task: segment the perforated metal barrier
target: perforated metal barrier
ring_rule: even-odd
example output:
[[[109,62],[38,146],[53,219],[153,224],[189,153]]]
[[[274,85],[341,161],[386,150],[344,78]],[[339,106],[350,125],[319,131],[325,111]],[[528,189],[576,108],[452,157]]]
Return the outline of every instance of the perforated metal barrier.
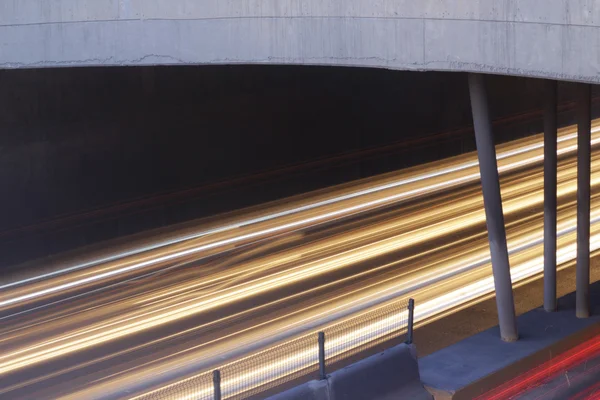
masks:
[[[242,399],[254,396],[288,382],[305,376],[309,379],[316,378],[319,369],[323,374],[328,366],[389,340],[406,334],[410,316],[409,307],[414,304],[407,299],[399,299],[378,306],[324,327],[316,331],[311,331],[279,344],[256,352],[185,379],[135,397],[140,400],[161,399],[198,400]],[[322,332],[323,344],[321,350],[322,362],[320,366],[319,332]]]

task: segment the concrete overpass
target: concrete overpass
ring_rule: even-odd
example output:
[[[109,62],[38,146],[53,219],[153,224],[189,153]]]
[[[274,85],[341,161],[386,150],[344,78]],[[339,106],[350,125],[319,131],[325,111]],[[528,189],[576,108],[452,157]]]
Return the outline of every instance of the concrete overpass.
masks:
[[[600,83],[600,0],[483,0],[466,2],[459,0],[409,2],[386,0],[375,2],[364,0],[331,1],[307,0],[230,1],[208,0],[200,3],[190,0],[165,1],[115,0],[105,2],[66,0],[49,3],[38,0],[3,0],[0,4],[0,69],[59,67],[227,64],[280,64],[371,67],[401,70],[469,72],[469,84],[499,315],[499,333],[503,340],[513,342],[519,338],[516,321],[494,142],[487,95],[481,73],[548,78],[544,121],[546,138],[545,157],[546,250],[545,265],[546,286],[545,306],[548,311],[556,311],[556,107],[556,80]],[[590,85],[582,84],[578,86],[578,240],[576,305],[577,317],[584,319],[590,316],[589,264],[590,202]]]
[[[405,0],[384,0],[375,2],[367,0],[265,0],[209,0],[198,2],[191,0],[110,0],[99,2],[92,0],[60,0],[49,2],[38,0],[2,0],[0,6],[0,68],[31,68],[64,66],[210,64],[298,64],[377,67],[403,70],[479,72],[600,83],[600,0],[425,0],[416,2]]]
[[[0,68],[24,68],[129,65],[268,64],[296,64],[374,67],[404,70],[470,72],[469,85],[496,288],[501,334],[504,340],[513,341],[518,339],[495,150],[485,86],[480,72],[554,79],[548,82],[544,122],[547,142],[545,158],[546,182],[546,272],[548,276],[545,303],[547,310],[555,310],[556,230],[556,80],[569,80],[587,83],[600,83],[600,0],[482,0],[466,2],[459,0],[392,1],[346,0],[304,0],[232,1],[210,0],[199,3],[192,0],[161,1],[115,0],[100,2],[93,0],[62,0],[50,3],[38,0],[3,0],[0,10]],[[578,216],[578,317],[589,316],[590,146],[590,85],[578,85],[579,154],[578,159]]]

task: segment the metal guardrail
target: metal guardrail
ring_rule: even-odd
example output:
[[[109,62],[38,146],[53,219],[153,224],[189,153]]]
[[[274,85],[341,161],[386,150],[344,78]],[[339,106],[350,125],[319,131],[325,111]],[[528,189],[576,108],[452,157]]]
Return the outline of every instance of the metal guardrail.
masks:
[[[164,399],[201,400],[242,399],[257,395],[285,383],[304,377],[326,378],[326,368],[331,365],[391,339],[396,339],[406,333],[406,343],[412,343],[413,337],[414,309],[414,299],[402,299],[392,301],[341,321],[329,325],[317,332],[310,332],[220,366],[216,369],[207,371],[135,397],[136,400]]]

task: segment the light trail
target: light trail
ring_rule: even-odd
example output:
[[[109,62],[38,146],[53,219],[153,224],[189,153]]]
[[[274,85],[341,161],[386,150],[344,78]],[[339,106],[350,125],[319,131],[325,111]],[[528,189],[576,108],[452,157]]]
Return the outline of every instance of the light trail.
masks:
[[[205,257],[229,246],[239,246],[277,234],[281,234],[353,215],[462,185],[479,181],[478,162],[472,157],[459,156],[447,161],[433,163],[425,167],[414,168],[392,177],[380,178],[380,182],[368,184],[356,184],[342,190],[334,191],[323,199],[318,198],[302,206],[294,206],[293,202],[284,210],[265,210],[266,215],[236,223],[217,227],[199,228],[197,232],[115,255],[105,256],[97,260],[63,268],[31,278],[12,281],[0,286],[0,314],[18,305],[34,300],[48,302],[54,295],[69,295],[74,290],[89,290],[93,284],[108,284],[110,280],[127,278],[133,273],[138,274],[159,270],[169,263],[181,262],[187,257],[200,255]],[[498,152],[498,163],[500,174],[538,163],[543,159],[543,141],[527,139],[519,141],[519,145],[512,144],[501,146]],[[561,132],[558,138],[558,156],[572,153],[576,148],[576,132]],[[600,125],[595,124],[592,130],[592,146],[600,143]],[[530,157],[522,157],[525,153]]]
[[[24,393],[35,393],[38,398],[122,398],[157,387],[161,394],[176,394],[187,376],[194,382],[206,380],[201,371],[234,368],[239,375],[224,374],[223,387],[225,398],[259,386],[281,383],[316,366],[315,342],[290,353],[286,343],[311,338],[315,331],[353,325],[330,341],[327,349],[348,357],[357,351],[357,339],[374,344],[396,334],[398,321],[405,313],[397,303],[411,296],[417,300],[416,315],[418,323],[426,323],[494,292],[476,157],[474,153],[379,177],[273,205],[242,219],[198,228],[192,238],[175,233],[171,242],[159,241],[125,253],[121,257],[67,267],[32,278],[5,283],[0,298],[0,314],[5,322],[0,329],[0,396],[18,397]],[[540,135],[497,146],[513,281],[518,284],[540,274],[542,269],[543,145]],[[564,266],[575,258],[576,136],[572,127],[559,133],[559,260]],[[600,179],[600,155],[592,159],[592,251],[600,248]],[[269,361],[253,367],[249,354],[269,354]],[[600,127],[594,123],[592,140],[594,148],[600,147]],[[176,398],[203,398],[201,387]],[[373,318],[384,309],[396,310],[384,318]],[[82,368],[64,365],[65,360],[72,360]]]
[[[30,278],[20,279],[0,285],[1,290],[61,275],[95,266],[171,245],[176,244],[209,235],[233,230],[305,211],[355,198],[369,194],[430,178],[439,177],[450,173],[457,172],[479,166],[475,160],[454,166],[439,169],[429,168],[429,173],[378,185],[372,186],[362,189],[358,187],[346,193],[334,193],[327,198],[306,204],[285,209],[281,211],[272,210],[266,215],[216,227],[207,227],[190,234],[172,234],[173,238],[155,242],[151,244],[105,256],[94,260],[77,264],[36,275]],[[499,161],[503,159],[543,148],[543,143],[538,142],[530,145],[524,145],[514,149],[509,149],[496,155]],[[569,133],[558,138],[558,143],[565,142],[576,138],[576,133]],[[57,291],[84,283],[74,279],[74,283],[59,285]],[[36,294],[32,294],[19,300],[42,296],[50,292],[46,290]],[[112,271],[113,276],[130,270],[130,268],[124,267]],[[143,268],[148,265],[140,262],[133,269]],[[199,246],[198,252],[211,248]],[[593,127],[592,133],[596,133],[600,127]],[[559,154],[568,150],[559,148]],[[0,307],[4,304],[0,303]]]
[[[225,397],[231,397],[260,386],[266,381],[285,382],[289,376],[299,371],[316,370],[318,362],[315,331],[301,336],[307,347],[294,351],[295,346],[280,345],[280,351],[277,356],[271,355],[270,360],[262,365],[251,358],[240,362],[218,366],[226,372],[230,369],[242,371],[239,375],[235,375],[229,380],[225,379],[221,384]],[[389,339],[392,334],[401,334],[398,330],[398,322],[406,319],[407,311],[396,307],[395,312],[389,312],[386,318],[376,320],[372,317],[381,307],[350,315],[354,319],[363,319],[371,322],[356,329],[350,324],[344,334],[326,341],[326,353],[333,358],[341,354],[349,357],[357,352],[352,347],[358,337],[373,344],[380,343],[382,338]],[[493,278],[487,270],[484,279],[478,279],[483,274],[480,269],[472,276],[463,276],[457,288],[436,297],[429,298],[415,307],[416,323],[431,322],[447,311],[488,295],[494,292]],[[520,255],[520,262],[512,267],[511,276],[517,285],[524,280],[543,272],[543,249],[541,240],[536,238],[511,249],[511,255]],[[211,399],[213,387],[209,384],[199,385],[197,390],[188,389],[186,395],[171,397],[168,387],[158,389],[159,397],[153,392],[134,398],[139,399],[157,398],[198,399]],[[576,248],[574,228],[567,228],[559,232],[561,245],[557,258],[559,263],[564,265],[576,257]],[[600,249],[600,212],[596,210],[590,248],[595,251]],[[484,256],[471,265],[484,265],[489,268],[489,257]],[[204,378],[210,384],[210,372],[190,379],[201,382]],[[320,325],[317,330],[327,331],[332,329],[331,325]],[[407,291],[400,291],[389,297],[406,296]],[[182,383],[171,384],[176,390]],[[569,224],[575,224],[575,218],[570,218]],[[596,207],[600,207],[600,201],[596,201]],[[340,321],[333,326],[345,323]],[[477,280],[471,283],[469,278]],[[529,254],[521,254],[528,250]]]

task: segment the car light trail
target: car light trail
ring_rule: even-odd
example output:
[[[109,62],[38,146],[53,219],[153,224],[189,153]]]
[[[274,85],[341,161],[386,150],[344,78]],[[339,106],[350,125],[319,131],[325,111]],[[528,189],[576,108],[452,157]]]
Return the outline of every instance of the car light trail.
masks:
[[[500,400],[510,398],[515,398],[535,386],[542,385],[544,381],[588,359],[600,355],[600,336],[596,336],[572,348],[544,363],[536,367],[505,383],[485,394],[478,396],[475,400]],[[551,392],[549,398],[556,394]],[[536,396],[537,399],[545,396]],[[574,397],[577,398],[585,398],[583,397]]]
[[[331,356],[347,357],[357,352],[364,343],[375,344],[399,333],[398,322],[407,312],[397,306],[410,296],[416,298],[415,318],[420,325],[493,294],[493,286],[476,154],[457,157],[298,198],[287,204],[283,201],[247,217],[199,227],[194,233],[178,234],[115,256],[103,256],[95,262],[76,264],[31,278],[6,282],[0,295],[0,316],[5,323],[0,329],[0,397],[34,393],[39,398],[122,398],[137,393],[142,397],[202,398],[213,389],[199,385],[214,368],[238,372],[223,374],[223,397],[243,395],[246,391],[283,382],[316,366],[314,331],[337,332],[325,345]],[[518,285],[542,273],[543,144],[540,134],[497,147],[513,282]],[[558,218],[558,259],[564,268],[575,258],[576,136],[572,127],[559,133]],[[600,251],[600,155],[593,155],[591,249]],[[600,127],[594,123],[592,140],[594,148],[600,147]],[[181,393],[180,388],[194,381],[194,389]],[[65,366],[64,360],[76,360],[74,365]]]
[[[222,381],[222,390],[225,397],[233,397],[269,382],[285,381],[287,376],[299,371],[316,370],[318,363],[318,355],[315,332],[293,339],[290,343],[300,340],[306,343],[305,347],[295,351],[295,345],[285,344],[267,350],[276,354],[270,356],[271,362],[260,364],[251,358],[234,363],[234,368],[229,364],[218,366],[224,370],[233,369],[241,371],[239,375]],[[371,322],[356,329],[349,329],[334,339],[326,341],[326,354],[333,358],[340,354],[350,356],[358,352],[353,347],[357,337],[374,345],[384,338],[389,339],[392,335],[401,333],[398,329],[398,321],[405,320],[407,311],[396,308],[396,312],[388,312],[386,318],[375,320],[374,315],[381,312],[380,306],[351,316]],[[493,277],[488,274],[485,278],[461,285],[456,289],[421,303],[415,307],[415,322],[431,322],[435,317],[461,305],[493,293],[494,289]],[[515,284],[543,272],[543,250],[539,239],[522,247],[520,251],[533,249],[536,256],[526,255],[520,264],[512,267],[511,274]],[[140,400],[154,398],[199,399],[212,399],[212,386],[197,384],[198,390],[188,389],[187,393],[170,397],[168,386],[135,398]],[[557,259],[563,265],[574,259],[576,255],[576,244],[573,237],[566,247],[563,239]],[[600,250],[600,213],[596,212],[597,216],[594,221],[594,230],[591,239],[591,251]],[[204,374],[189,380],[205,381],[210,382],[210,371]],[[345,321],[330,325],[321,326],[318,330],[330,331]],[[175,392],[184,382],[178,382],[171,385]],[[573,229],[561,232],[561,237],[571,234]],[[595,205],[600,208],[600,201]],[[484,261],[489,264],[489,257]]]
[[[92,284],[105,284],[112,279],[125,279],[132,273],[143,273],[164,268],[165,264],[182,261],[187,257],[197,255],[206,256],[212,252],[230,246],[241,245],[276,234],[280,234],[337,219],[444,190],[479,180],[478,164],[475,156],[463,156],[406,171],[400,175],[389,174],[392,178],[385,176],[375,183],[354,185],[344,190],[335,191],[325,199],[320,199],[301,206],[292,207],[286,210],[265,210],[266,216],[249,219],[235,224],[218,227],[199,228],[197,232],[180,238],[163,241],[118,255],[104,256],[98,260],[72,266],[30,278],[8,282],[0,286],[0,314],[5,310],[32,300],[47,301],[53,296],[77,289],[89,289]],[[543,142],[537,136],[536,139],[520,140],[519,145],[511,144],[498,147],[498,167],[501,174],[541,162],[543,158]],[[571,129],[560,133],[558,140],[558,156],[573,153],[576,149],[576,134]],[[592,131],[592,147],[600,142],[600,125],[594,124]]]

